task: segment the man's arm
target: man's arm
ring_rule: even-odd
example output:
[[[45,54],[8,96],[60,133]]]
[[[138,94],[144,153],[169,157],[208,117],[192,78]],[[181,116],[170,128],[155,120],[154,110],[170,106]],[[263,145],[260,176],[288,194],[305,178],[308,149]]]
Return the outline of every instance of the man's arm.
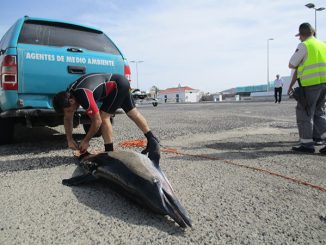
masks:
[[[102,122],[96,102],[94,98],[93,92],[87,89],[81,89],[83,90],[79,90],[74,94],[78,97],[80,105],[85,109],[85,113],[90,117],[91,123],[90,127],[86,135],[79,145],[79,149],[81,152],[85,152],[89,146],[89,142],[92,137],[96,134],[100,127]]]
[[[90,115],[91,123],[90,127],[86,135],[83,140],[82,140],[80,144],[79,149],[81,152],[85,152],[89,146],[89,142],[94,135],[96,134],[100,127],[102,123],[101,117],[99,112],[98,112],[91,116]]]
[[[287,94],[290,95],[293,89],[293,87],[297,80],[297,70],[296,68],[293,74],[291,82],[289,86]]]
[[[69,110],[64,110],[64,127],[66,135],[68,146],[70,148],[74,150],[78,150],[78,146],[76,142],[74,140],[72,136],[73,128],[73,118],[74,112]]]
[[[292,69],[296,69],[298,67],[296,66],[295,66],[290,63],[289,64],[289,68]]]
[[[302,63],[306,56],[307,52],[305,45],[302,43],[300,43],[297,47],[297,48],[294,53],[291,57],[288,65],[290,69],[297,69],[300,64]]]

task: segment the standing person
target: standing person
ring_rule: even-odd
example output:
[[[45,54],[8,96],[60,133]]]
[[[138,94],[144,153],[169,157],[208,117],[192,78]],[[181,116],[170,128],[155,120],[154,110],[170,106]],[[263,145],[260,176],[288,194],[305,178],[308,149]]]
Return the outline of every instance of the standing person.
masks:
[[[137,109],[130,92],[130,86],[129,82],[124,76],[117,74],[95,73],[82,76],[68,87],[67,91],[63,91],[56,94],[53,99],[53,106],[56,111],[60,113],[64,112],[64,125],[68,146],[69,148],[83,152],[88,149],[90,140],[100,128],[103,138],[105,151],[113,151],[113,141],[112,136],[113,130],[110,118],[120,106],[127,115],[138,127],[145,135],[147,139],[147,147],[142,153],[149,153],[149,157],[153,154],[160,154],[158,140],[151,131],[145,119]],[[84,108],[91,121],[91,125],[89,130],[84,138],[79,145],[74,140],[72,135],[73,129],[73,117],[75,112],[79,106]],[[96,102],[102,102],[100,109],[98,108]]]
[[[279,103],[281,102],[282,94],[283,81],[284,80],[280,79],[280,75],[277,74],[276,76],[276,80],[274,82],[274,89],[275,103]]]
[[[325,112],[326,78],[326,44],[318,40],[314,37],[314,30],[309,23],[304,23],[299,26],[299,33],[295,36],[299,36],[301,42],[292,56],[289,63],[289,68],[296,69],[298,81],[304,92],[304,98],[299,100],[296,107],[296,115],[300,141],[299,146],[292,147],[292,151],[310,153],[315,153],[313,137],[313,127],[318,133],[322,139],[326,139],[326,119]],[[290,84],[288,92],[290,95],[295,81]],[[326,155],[326,146],[320,150],[320,153]]]
[[[316,126],[314,123],[313,130],[313,137],[314,145],[318,146],[319,145],[323,145],[325,143],[323,139],[322,140],[320,133],[316,130]],[[297,70],[291,69],[291,79],[292,77],[290,84],[289,91],[288,89],[288,94],[290,97],[293,96],[291,93],[293,89],[293,86],[296,84],[297,80]],[[325,111],[325,108],[324,109]]]

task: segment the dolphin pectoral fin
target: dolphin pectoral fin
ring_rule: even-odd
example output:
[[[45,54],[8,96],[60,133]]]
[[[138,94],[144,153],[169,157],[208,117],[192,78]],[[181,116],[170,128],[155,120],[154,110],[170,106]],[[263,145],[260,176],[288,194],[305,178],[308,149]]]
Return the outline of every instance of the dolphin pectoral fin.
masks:
[[[189,218],[187,213],[178,200],[174,197],[170,195],[170,194],[163,190],[165,206],[166,206],[168,213],[169,216],[183,228],[186,228],[187,226],[192,227],[192,223],[190,218]]]
[[[76,186],[81,184],[88,183],[95,181],[97,178],[90,173],[87,174],[78,176],[67,179],[63,179],[62,182],[63,185],[70,186]]]

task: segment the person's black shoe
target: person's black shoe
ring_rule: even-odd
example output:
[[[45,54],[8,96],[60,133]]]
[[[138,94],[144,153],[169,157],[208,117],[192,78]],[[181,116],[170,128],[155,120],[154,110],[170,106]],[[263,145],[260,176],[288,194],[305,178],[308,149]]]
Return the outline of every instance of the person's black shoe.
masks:
[[[293,151],[305,153],[314,153],[315,151],[315,150],[312,146],[311,148],[309,147],[305,147],[301,145],[297,146],[293,146],[292,149]]]
[[[322,148],[318,151],[322,154],[325,155],[326,155],[326,146]]]
[[[320,138],[313,138],[314,143],[316,146],[321,145],[325,144],[324,143],[324,140]]]

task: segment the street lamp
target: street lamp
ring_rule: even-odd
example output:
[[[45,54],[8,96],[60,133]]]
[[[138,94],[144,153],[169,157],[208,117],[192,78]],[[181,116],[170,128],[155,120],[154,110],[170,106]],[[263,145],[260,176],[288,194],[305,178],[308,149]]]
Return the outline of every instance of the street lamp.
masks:
[[[268,40],[267,38],[267,90],[266,90],[268,93],[269,83],[269,41],[274,40],[273,38],[269,38]]]
[[[137,83],[137,89],[139,89],[138,80],[138,63],[142,63],[145,61],[139,60],[134,60],[129,62],[137,64],[136,65],[136,75],[137,81],[136,79]]]
[[[317,38],[317,13],[316,15],[317,11],[320,11],[325,10],[325,8],[323,7],[316,8],[314,4],[313,3],[309,3],[305,5],[307,7],[311,9],[311,8],[315,10],[315,35]]]

